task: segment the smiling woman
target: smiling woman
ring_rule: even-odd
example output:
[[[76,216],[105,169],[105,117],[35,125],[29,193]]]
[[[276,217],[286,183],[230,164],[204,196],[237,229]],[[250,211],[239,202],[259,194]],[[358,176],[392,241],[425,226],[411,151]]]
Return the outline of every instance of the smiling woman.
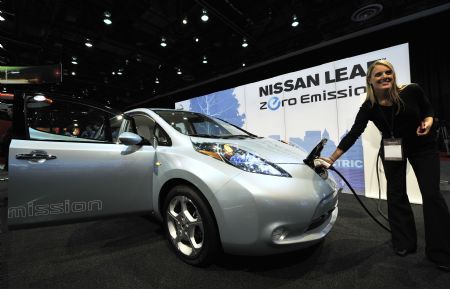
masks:
[[[350,132],[342,139],[337,148],[329,158],[322,158],[331,165],[345,152],[352,146],[365,129],[369,120],[373,122],[382,134],[383,139],[379,153],[382,159],[387,183],[387,198],[393,250],[397,255],[402,256],[416,252],[417,244],[417,236],[414,218],[406,191],[406,173],[408,160],[414,171],[422,194],[425,226],[426,255],[429,259],[437,264],[440,269],[450,271],[450,213],[440,191],[439,184],[440,169],[436,138],[436,130],[432,128],[434,114],[432,106],[421,87],[417,84],[398,86],[394,66],[388,60],[377,60],[368,69],[366,80],[367,92],[367,98],[360,108]]]

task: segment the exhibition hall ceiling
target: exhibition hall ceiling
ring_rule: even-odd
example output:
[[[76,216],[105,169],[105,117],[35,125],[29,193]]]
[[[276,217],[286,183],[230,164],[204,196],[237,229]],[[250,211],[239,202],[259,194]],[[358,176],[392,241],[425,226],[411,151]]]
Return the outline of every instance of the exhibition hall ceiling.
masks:
[[[228,75],[238,75],[239,71],[247,69],[260,63],[384,23],[399,19],[448,4],[449,0],[310,0],[306,1],[282,0],[241,1],[237,0],[147,0],[116,1],[112,0],[2,0],[0,4],[0,16],[5,20],[0,22],[0,65],[16,66],[43,65],[61,63],[63,70],[63,82],[48,89],[77,93],[85,97],[113,103],[120,107],[174,93]],[[209,19],[205,22],[200,17],[206,13]],[[298,21],[297,27],[292,24],[295,17]],[[85,46],[87,41],[91,42],[92,47]],[[104,23],[105,18],[110,20],[111,24]],[[244,40],[248,45],[243,48]]]

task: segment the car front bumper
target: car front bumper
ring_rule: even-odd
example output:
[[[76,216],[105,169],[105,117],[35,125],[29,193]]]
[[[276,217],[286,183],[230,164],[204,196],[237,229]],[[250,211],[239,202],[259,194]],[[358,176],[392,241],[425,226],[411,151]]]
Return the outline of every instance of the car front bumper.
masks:
[[[270,176],[244,172],[231,180],[216,193],[217,200],[220,205],[221,213],[216,215],[223,248],[226,253],[249,255],[265,255],[285,252],[307,247],[322,240],[329,232],[336,221],[338,212],[337,206],[339,189],[335,186],[333,181],[323,180],[306,165],[283,165],[291,174],[293,178]]]

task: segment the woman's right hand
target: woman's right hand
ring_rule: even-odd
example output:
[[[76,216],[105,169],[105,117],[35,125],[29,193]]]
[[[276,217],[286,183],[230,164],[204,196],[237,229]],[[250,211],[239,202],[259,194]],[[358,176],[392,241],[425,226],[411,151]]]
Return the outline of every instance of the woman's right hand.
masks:
[[[320,166],[328,169],[328,168],[334,164],[334,161],[330,158],[324,157],[320,157],[318,158],[324,161],[329,164],[328,166],[324,164],[320,164]]]

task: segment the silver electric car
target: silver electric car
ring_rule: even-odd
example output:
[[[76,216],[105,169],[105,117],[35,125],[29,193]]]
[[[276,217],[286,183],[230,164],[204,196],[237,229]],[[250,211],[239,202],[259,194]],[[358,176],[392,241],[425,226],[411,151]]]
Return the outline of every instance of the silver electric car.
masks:
[[[195,265],[209,264],[219,252],[248,255],[264,255],[296,250],[317,243],[327,235],[337,218],[337,203],[338,189],[335,182],[325,174],[320,174],[304,163],[307,153],[290,145],[272,139],[259,137],[219,119],[192,112],[178,110],[141,108],[122,113],[103,107],[51,95],[24,94],[14,98],[14,132],[9,151],[8,225],[11,229],[42,224],[71,222],[131,213],[142,214],[151,213],[160,219],[170,246],[183,261]]]

